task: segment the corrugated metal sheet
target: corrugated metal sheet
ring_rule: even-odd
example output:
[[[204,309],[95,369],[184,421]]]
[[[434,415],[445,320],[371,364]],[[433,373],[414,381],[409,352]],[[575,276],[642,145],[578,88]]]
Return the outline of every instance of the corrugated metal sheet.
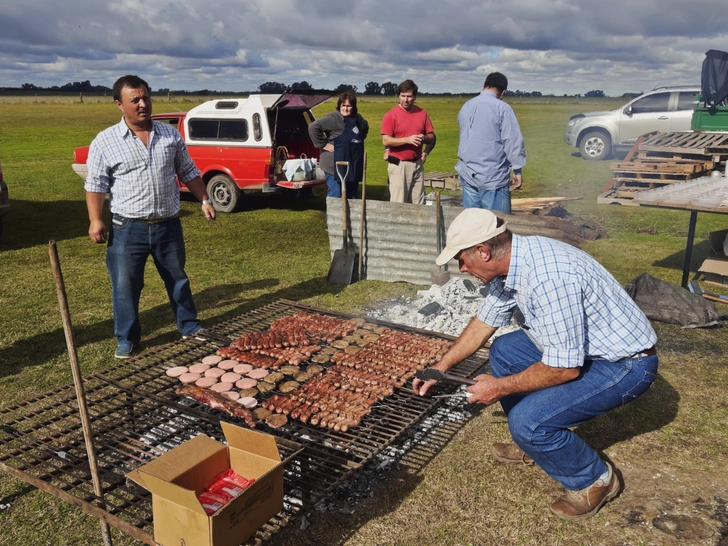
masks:
[[[431,284],[430,271],[434,267],[437,254],[436,223],[436,210],[434,206],[393,203],[385,201],[366,201],[363,271],[362,278],[371,280],[402,281],[423,285]],[[545,235],[577,245],[579,241],[560,229],[558,219],[535,216],[509,215],[497,214],[507,220],[512,231],[520,235]],[[331,255],[343,246],[342,206],[340,199],[327,197],[327,226]],[[349,247],[359,254],[361,226],[361,200],[348,200],[348,233]],[[446,229],[463,208],[443,205],[442,247],[444,246]],[[447,265],[452,276],[468,277],[458,271],[457,262],[453,260]],[[355,265],[355,272],[358,267],[358,261]]]

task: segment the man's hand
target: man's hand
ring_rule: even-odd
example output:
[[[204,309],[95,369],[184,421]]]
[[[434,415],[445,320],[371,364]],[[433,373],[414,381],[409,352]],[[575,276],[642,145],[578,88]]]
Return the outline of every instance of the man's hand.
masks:
[[[521,188],[522,184],[522,174],[514,174],[510,185],[512,190],[517,190]]]
[[[427,161],[426,160],[428,154],[426,152],[422,152],[421,157],[421,161],[423,164]]]
[[[88,233],[92,241],[98,244],[102,244],[107,242],[108,238],[108,234],[107,229],[105,225],[102,220],[91,221]]]
[[[323,151],[332,152],[334,152],[334,146],[333,144],[329,142],[322,148]]]
[[[476,315],[471,321],[447,353],[432,368],[446,373],[451,368],[466,358],[470,356],[483,346],[497,329],[480,321]],[[425,395],[428,391],[437,381],[423,381],[414,377],[412,387],[416,394]]]
[[[215,210],[213,205],[211,204],[203,204],[201,208],[205,216],[208,220],[214,220],[216,216],[216,210]]]
[[[490,375],[484,374],[474,378],[476,384],[468,387],[467,391],[471,396],[468,397],[468,402],[473,403],[482,403],[488,405],[495,403],[504,395],[499,392],[499,380]]]
[[[417,135],[412,135],[408,137],[406,137],[407,142],[412,145],[417,146],[421,146],[423,143],[425,135],[421,134],[415,134]]]
[[[423,397],[433,385],[434,386],[437,382],[433,380],[429,381],[424,381],[417,378],[413,378],[412,387],[415,393]]]

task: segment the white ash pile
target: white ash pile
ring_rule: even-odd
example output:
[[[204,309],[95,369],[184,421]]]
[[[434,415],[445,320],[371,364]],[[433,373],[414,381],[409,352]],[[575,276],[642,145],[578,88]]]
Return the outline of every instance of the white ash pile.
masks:
[[[369,317],[411,327],[457,336],[461,333],[478,310],[489,290],[488,285],[480,283],[476,284],[469,279],[453,278],[443,286],[433,285],[427,290],[417,291],[417,300],[403,297],[385,302],[380,306],[367,311]],[[499,329],[496,335],[515,330],[519,327],[514,321],[511,326]]]

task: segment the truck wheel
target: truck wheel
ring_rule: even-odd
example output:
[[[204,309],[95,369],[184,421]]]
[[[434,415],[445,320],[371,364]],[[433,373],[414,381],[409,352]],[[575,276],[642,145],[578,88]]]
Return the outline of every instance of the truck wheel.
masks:
[[[590,131],[582,139],[580,143],[580,153],[583,158],[587,160],[603,160],[608,158],[611,154],[611,138],[604,133],[599,131]]]
[[[224,174],[218,174],[211,178],[207,186],[207,191],[209,196],[216,211],[228,213],[233,212],[238,204],[240,192],[237,186],[230,177]]]

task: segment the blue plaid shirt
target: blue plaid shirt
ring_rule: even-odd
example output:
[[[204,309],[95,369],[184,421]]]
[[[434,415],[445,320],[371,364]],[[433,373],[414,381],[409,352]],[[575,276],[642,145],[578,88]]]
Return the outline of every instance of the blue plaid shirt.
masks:
[[[109,205],[111,212],[125,217],[139,219],[157,219],[178,215],[180,208],[179,190],[175,179],[176,174],[182,183],[189,182],[201,174],[190,157],[180,133],[171,125],[154,121],[148,148],[130,131],[123,118],[119,123],[99,133],[90,146],[87,162],[88,172],[84,188],[87,192],[103,193],[110,192]]]
[[[465,103],[458,114],[458,120],[460,128],[460,138],[458,152],[459,161],[455,167],[462,179],[472,187],[487,190],[493,190],[510,185],[510,169],[519,175],[526,162],[526,157],[524,143],[516,117],[510,105],[501,100],[491,91],[483,90],[479,95]]]
[[[538,236],[521,237],[513,235],[510,264],[507,276],[492,280],[490,291],[478,313],[478,319],[495,328],[509,324],[515,304],[523,311],[528,335],[543,352],[543,363],[552,367],[569,368],[582,366],[585,359],[621,360],[654,346],[658,339],[647,318],[612,275],[588,254],[565,243]]]

